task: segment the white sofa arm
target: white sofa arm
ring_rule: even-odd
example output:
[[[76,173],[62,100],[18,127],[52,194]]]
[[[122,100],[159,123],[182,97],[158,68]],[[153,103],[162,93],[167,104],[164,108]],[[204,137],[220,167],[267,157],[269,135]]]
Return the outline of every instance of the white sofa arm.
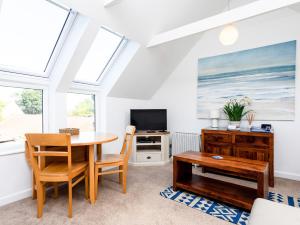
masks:
[[[259,199],[256,199],[252,208],[251,213],[249,220],[248,225],[300,225],[300,209],[283,204],[274,202],[268,200],[257,198]]]

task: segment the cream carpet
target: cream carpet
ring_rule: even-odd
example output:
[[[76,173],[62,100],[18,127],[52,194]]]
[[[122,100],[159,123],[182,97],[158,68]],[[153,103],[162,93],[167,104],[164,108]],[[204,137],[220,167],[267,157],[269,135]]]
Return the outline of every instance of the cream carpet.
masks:
[[[228,225],[229,223],[170,200],[163,198],[158,194],[172,183],[172,164],[163,166],[151,167],[129,167],[127,195],[121,192],[121,188],[117,182],[117,176],[106,176],[99,188],[99,194],[97,202],[94,206],[84,199],[84,193],[83,186],[74,187],[73,200],[73,219],[67,218],[67,195],[66,188],[60,189],[60,195],[58,199],[51,198],[51,193],[48,193],[47,201],[44,207],[44,213],[42,219],[36,219],[36,201],[29,198],[11,204],[0,208],[0,225],[17,225],[21,224],[25,225],[38,224],[56,225],[71,224],[94,225],[132,225],[191,225],[195,224],[208,225]],[[282,179],[276,179],[275,188],[270,190],[285,194],[294,195],[299,194],[300,186],[300,182]],[[255,184],[248,182],[242,182],[250,186],[255,186]],[[198,172],[199,168],[194,171]]]

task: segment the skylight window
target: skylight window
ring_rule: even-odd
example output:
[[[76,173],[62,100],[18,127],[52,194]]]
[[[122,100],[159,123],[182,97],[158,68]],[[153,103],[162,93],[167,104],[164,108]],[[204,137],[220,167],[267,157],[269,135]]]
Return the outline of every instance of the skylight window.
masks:
[[[50,1],[44,0],[3,0],[1,8],[0,17],[0,70],[30,75],[47,76],[45,73],[50,61],[62,31],[69,16],[70,10]]]
[[[75,82],[88,83],[94,84],[99,82],[100,78],[104,72],[108,69],[113,60],[116,53],[122,44],[124,39],[124,37],[106,29],[107,28],[101,28],[98,33],[83,62],[75,78]]]

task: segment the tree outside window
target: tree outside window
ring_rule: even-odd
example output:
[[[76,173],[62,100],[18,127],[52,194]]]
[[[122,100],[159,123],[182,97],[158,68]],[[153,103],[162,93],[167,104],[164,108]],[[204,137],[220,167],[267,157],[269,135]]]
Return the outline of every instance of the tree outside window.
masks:
[[[11,141],[24,141],[24,133],[36,132],[38,133],[43,132],[43,91],[38,89],[28,89],[22,88],[6,87],[0,86],[0,143]]]
[[[95,97],[94,95],[84,94],[68,93],[67,96],[67,109],[68,113],[67,122],[67,126],[70,128],[79,128],[81,132],[82,131],[94,131],[95,129]]]

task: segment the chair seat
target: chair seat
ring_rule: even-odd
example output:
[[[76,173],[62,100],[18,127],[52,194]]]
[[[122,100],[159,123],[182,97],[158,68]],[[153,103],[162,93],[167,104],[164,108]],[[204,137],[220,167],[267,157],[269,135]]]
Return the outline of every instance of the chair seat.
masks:
[[[124,155],[122,154],[104,154],[103,156],[102,154],[102,159],[100,160],[98,160],[94,163],[99,164],[103,164],[118,163],[122,163],[124,160]]]
[[[41,171],[41,176],[45,176],[49,177],[54,176],[58,176],[67,177],[68,175],[68,164],[64,162],[54,162],[50,164]],[[88,163],[86,162],[72,162],[72,166],[71,173],[74,177],[75,176],[82,172],[88,167]]]

